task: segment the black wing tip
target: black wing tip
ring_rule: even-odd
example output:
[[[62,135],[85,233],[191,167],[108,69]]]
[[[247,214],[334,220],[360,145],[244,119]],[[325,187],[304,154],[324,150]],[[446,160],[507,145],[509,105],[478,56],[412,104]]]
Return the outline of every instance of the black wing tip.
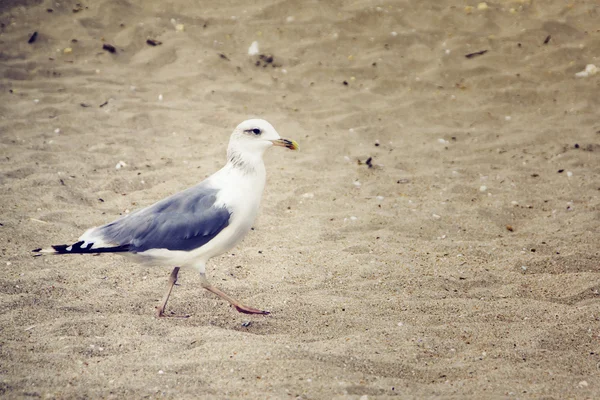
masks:
[[[59,245],[53,245],[48,249],[44,249],[40,248],[32,250],[32,252],[37,253],[64,254],[94,254],[101,253],[122,252],[126,252],[130,251],[131,246],[129,244],[118,246],[112,247],[92,248],[93,244],[94,243],[90,243],[83,247],[84,241],[80,241],[70,245],[65,244]],[[43,254],[37,254],[33,256],[39,256]]]
[[[90,252],[85,250],[89,250],[92,245],[93,244],[89,244],[86,248],[82,248],[82,245],[86,242],[82,241],[80,241],[70,245],[65,245],[67,244],[59,245],[51,245],[52,249],[54,249],[57,254],[77,253]]]

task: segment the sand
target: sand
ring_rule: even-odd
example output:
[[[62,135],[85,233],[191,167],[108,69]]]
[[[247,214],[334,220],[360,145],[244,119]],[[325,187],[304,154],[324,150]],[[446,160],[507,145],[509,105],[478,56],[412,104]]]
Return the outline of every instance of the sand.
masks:
[[[600,14],[597,1],[487,1],[487,9],[466,1],[261,1],[257,2],[189,1],[1,1],[0,6],[0,266],[0,397],[5,398],[294,398],[310,399],[437,398],[473,399],[492,398],[600,398],[600,74],[576,78],[588,63],[600,66]],[[300,153],[274,147],[265,157],[269,177],[255,228],[235,250],[211,261],[206,272],[213,283],[251,306],[271,310],[270,316],[246,316],[201,288],[196,271],[183,270],[168,309],[191,318],[153,318],[172,266],[148,268],[119,255],[32,257],[31,249],[74,241],[84,231],[198,183],[223,165],[229,134],[238,123],[251,116],[268,119],[283,136],[300,142]],[[257,40],[262,57],[247,55],[252,42]]]

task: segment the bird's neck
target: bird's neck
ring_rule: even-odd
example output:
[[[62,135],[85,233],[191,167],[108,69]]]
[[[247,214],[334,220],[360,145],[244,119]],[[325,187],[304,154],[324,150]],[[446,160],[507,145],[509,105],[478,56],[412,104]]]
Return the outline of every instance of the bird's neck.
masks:
[[[248,174],[264,174],[265,169],[263,160],[262,153],[244,151],[238,149],[234,146],[229,146],[227,153],[227,164],[230,168],[238,170],[243,173]]]

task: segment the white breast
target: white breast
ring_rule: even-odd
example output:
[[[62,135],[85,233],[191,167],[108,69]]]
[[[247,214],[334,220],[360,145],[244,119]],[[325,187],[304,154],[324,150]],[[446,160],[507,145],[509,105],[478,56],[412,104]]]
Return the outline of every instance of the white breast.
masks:
[[[192,257],[203,264],[211,258],[227,251],[234,247],[250,230],[258,213],[265,184],[266,176],[263,165],[251,173],[228,165],[212,177],[211,182],[219,191],[215,204],[217,206],[225,206],[232,212],[229,225],[208,243],[192,253]]]

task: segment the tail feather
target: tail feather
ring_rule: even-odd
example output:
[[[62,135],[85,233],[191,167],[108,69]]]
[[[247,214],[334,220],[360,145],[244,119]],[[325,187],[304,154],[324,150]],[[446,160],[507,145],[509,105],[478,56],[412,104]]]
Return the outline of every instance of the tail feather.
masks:
[[[55,254],[87,254],[106,253],[127,252],[131,249],[129,244],[112,247],[106,247],[92,248],[93,243],[88,243],[84,248],[83,245],[87,242],[83,241],[79,241],[71,245],[54,245],[49,248],[43,249],[39,248],[31,251],[36,253]]]

